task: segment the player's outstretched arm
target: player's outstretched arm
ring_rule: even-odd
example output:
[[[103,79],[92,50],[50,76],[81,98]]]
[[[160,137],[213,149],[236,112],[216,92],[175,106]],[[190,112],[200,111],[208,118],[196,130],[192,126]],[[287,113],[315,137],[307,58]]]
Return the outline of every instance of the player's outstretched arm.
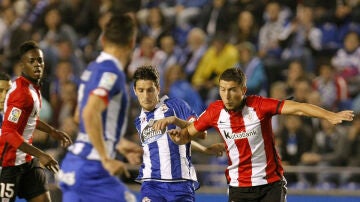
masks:
[[[53,157],[37,148],[25,142],[24,142],[17,148],[19,149],[25,153],[29,154],[38,158],[41,165],[42,165],[46,168],[54,173],[56,173],[59,171],[59,167],[58,163]]]
[[[197,142],[193,140],[191,142],[192,148],[193,150],[204,153],[205,154],[218,156],[218,157],[223,155],[224,150],[225,152],[225,147],[224,143],[219,143],[213,144],[207,147],[204,146]]]
[[[281,114],[306,116],[319,118],[327,120],[331,123],[334,124],[338,124],[343,122],[344,121],[352,121],[354,117],[354,112],[351,110],[346,110],[338,112],[335,112],[329,111],[318,106],[306,103],[301,103],[289,100],[286,100],[281,111]]]
[[[36,128],[39,130],[49,134],[50,136],[59,141],[62,147],[67,147],[72,144],[72,141],[69,135],[66,133],[62,131],[58,130],[54,128],[48,124],[38,119]]]
[[[187,126],[187,127],[180,130],[176,129],[169,130],[168,133],[171,138],[173,142],[179,145],[188,143],[189,142],[193,139],[204,134],[204,132],[198,131],[196,129],[193,123]]]
[[[170,116],[156,121],[152,126],[154,130],[160,130],[164,131],[166,127],[170,124],[173,124],[181,128],[184,128],[190,125],[192,122],[187,121],[174,116]],[[201,139],[205,139],[207,134],[205,130],[204,132],[197,132],[196,137]]]
[[[189,122],[185,120],[183,120],[177,117],[173,116],[169,116],[162,119],[156,120],[152,127],[155,130],[159,130],[163,131],[168,125],[173,124],[181,128],[184,128],[189,125]]]

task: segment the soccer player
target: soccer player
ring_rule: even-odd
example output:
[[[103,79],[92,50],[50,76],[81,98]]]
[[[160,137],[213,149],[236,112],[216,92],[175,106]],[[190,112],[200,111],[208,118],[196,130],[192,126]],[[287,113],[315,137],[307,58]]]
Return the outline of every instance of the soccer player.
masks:
[[[200,132],[212,127],[216,129],[224,139],[229,165],[225,173],[229,186],[229,202],[236,201],[286,201],[286,182],[284,178],[281,161],[275,149],[274,138],[271,126],[271,117],[277,114],[307,116],[321,118],[327,120],[333,124],[338,124],[344,121],[349,121],[353,120],[354,115],[353,111],[347,110],[335,113],[313,105],[305,103],[301,103],[289,100],[277,100],[253,95],[245,96],[246,90],[246,78],[243,72],[237,68],[231,68],[224,71],[221,75],[219,81],[219,91],[221,99],[210,104],[205,112],[192,124],[181,130],[169,130],[168,133],[176,144],[186,144]],[[163,128],[167,121],[162,120],[155,123],[153,127],[156,130]]]
[[[91,201],[114,202],[131,202],[137,200],[134,196],[115,174],[128,174],[125,163],[115,159],[116,149],[118,142],[136,150],[141,151],[141,147],[134,143],[132,144],[124,138],[120,139],[124,134],[127,121],[128,99],[124,69],[125,65],[130,61],[131,54],[135,45],[136,31],[136,26],[132,18],[128,15],[116,15],[114,14],[106,25],[101,39],[103,50],[95,61],[91,62],[81,76],[81,81],[78,92],[78,105],[75,118],[79,120],[79,132],[76,140],[73,146],[69,147],[67,154],[63,161],[59,174],[60,184],[63,194],[63,202],[70,202]]]
[[[1,171],[0,182],[1,188],[0,197],[1,201],[15,201],[16,195],[20,198],[24,198],[29,201],[50,201],[49,193],[46,187],[46,176],[44,170],[40,165],[55,173],[58,171],[58,163],[54,158],[32,145],[33,135],[35,128],[48,134],[61,142],[61,145],[65,147],[71,144],[71,139],[66,133],[57,130],[39,119],[39,114],[42,102],[40,90],[40,81],[43,75],[44,69],[44,63],[43,52],[35,42],[31,41],[26,41],[20,47],[19,51],[22,74],[15,80],[6,96],[4,110],[5,111],[0,139],[0,159]]]
[[[142,182],[141,191],[141,201],[157,201],[155,202],[169,201],[190,202],[195,201],[195,191],[198,187],[197,179],[194,167],[191,162],[191,144],[177,145],[171,141],[170,137],[166,133],[165,126],[163,130],[153,130],[152,125],[159,119],[165,119],[169,125],[167,129],[173,129],[177,127],[184,128],[193,120],[197,118],[195,112],[182,100],[165,96],[159,99],[160,87],[159,75],[156,69],[150,66],[143,66],[137,68],[133,76],[135,93],[142,108],[140,115],[136,118],[135,122],[144,152],[143,157],[143,162],[141,166],[137,180]],[[207,148],[195,142],[194,145],[199,146],[196,148],[208,154],[221,155],[225,147],[215,144]]]

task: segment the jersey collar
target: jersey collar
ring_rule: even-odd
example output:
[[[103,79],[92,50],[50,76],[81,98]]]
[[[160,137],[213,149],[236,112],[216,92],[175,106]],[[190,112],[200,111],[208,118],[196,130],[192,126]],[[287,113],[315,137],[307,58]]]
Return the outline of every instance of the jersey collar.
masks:
[[[27,81],[27,82],[32,84],[37,87],[40,87],[41,83],[42,82],[37,79],[34,79],[23,73],[22,72],[21,77],[22,79]]]
[[[151,112],[155,110],[160,107],[160,106],[164,104],[165,100],[169,99],[170,98],[166,95],[165,95],[161,98],[160,98],[159,102],[156,104],[154,109],[150,111],[147,111],[142,108],[142,112],[149,113],[147,112]]]
[[[112,55],[103,51],[102,51],[98,57],[97,56],[96,62],[100,63],[101,62],[105,61],[106,60],[112,60],[116,65],[118,69],[122,71],[124,70],[123,67],[122,63],[116,58]]]

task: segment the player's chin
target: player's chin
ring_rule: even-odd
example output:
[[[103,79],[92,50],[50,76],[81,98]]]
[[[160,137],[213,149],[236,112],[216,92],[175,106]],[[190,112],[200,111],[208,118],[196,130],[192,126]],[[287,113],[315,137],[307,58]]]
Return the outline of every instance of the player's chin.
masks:
[[[231,104],[225,104],[226,109],[231,110],[235,109],[233,108],[235,107]]]
[[[34,73],[34,74],[33,78],[36,79],[41,79],[42,75],[41,73]]]

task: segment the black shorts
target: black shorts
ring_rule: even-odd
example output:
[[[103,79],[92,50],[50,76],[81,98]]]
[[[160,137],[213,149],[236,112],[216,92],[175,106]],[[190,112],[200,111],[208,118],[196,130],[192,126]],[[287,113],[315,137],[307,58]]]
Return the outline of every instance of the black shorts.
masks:
[[[14,202],[17,196],[29,200],[44,193],[48,191],[46,185],[46,174],[44,169],[40,167],[39,161],[37,159],[33,159],[31,162],[16,166],[6,167],[2,168],[0,178],[0,199],[7,198],[5,199],[10,199],[9,202]]]
[[[286,200],[286,192],[287,194],[286,182],[285,180],[281,180],[276,182],[264,185],[249,187],[234,187],[230,186],[229,189],[229,202],[285,202]]]

